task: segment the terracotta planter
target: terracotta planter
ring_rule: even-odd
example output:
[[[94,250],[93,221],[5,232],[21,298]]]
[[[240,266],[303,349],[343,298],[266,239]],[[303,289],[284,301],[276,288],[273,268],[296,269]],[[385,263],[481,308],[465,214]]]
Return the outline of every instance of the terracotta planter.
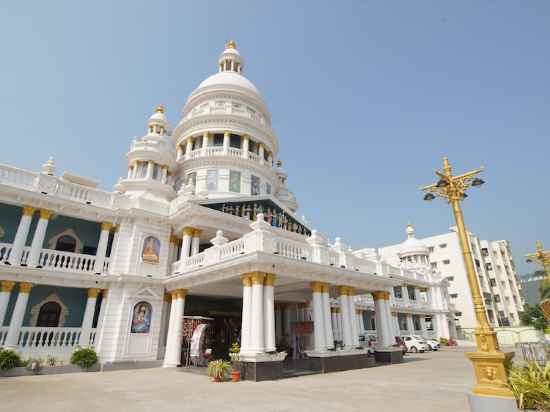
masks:
[[[232,370],[231,374],[231,378],[232,382],[236,382],[240,381],[241,374],[240,371],[236,370]]]
[[[221,377],[217,376],[216,376],[214,377],[213,378],[213,382],[222,382],[222,381]]]

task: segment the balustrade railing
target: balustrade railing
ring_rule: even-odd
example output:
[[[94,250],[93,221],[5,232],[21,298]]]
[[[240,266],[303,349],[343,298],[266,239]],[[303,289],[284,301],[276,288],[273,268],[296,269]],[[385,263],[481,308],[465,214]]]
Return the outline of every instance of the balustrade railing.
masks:
[[[25,356],[50,355],[58,355],[69,354],[76,349],[79,344],[80,337],[82,332],[82,328],[62,327],[21,327],[18,340],[18,351]],[[90,329],[90,344],[94,344],[96,329]],[[0,342],[2,337],[3,330],[4,329],[6,329],[5,335],[8,328],[6,327],[0,332]]]
[[[275,254],[285,257],[298,260],[311,261],[311,255],[310,246],[304,243],[304,244],[298,242],[285,239],[277,239],[275,242]]]
[[[8,331],[8,326],[1,326],[0,329],[0,347],[2,347],[4,346]]]
[[[186,155],[183,155],[186,160],[193,160],[205,156],[226,156],[239,158],[243,158],[243,153],[242,149],[230,147],[224,150],[223,146],[209,146],[204,150],[201,148],[192,151]],[[259,155],[253,152],[248,152],[246,157],[250,160],[260,163],[262,163]],[[269,168],[272,166],[269,161],[264,161],[263,165]]]

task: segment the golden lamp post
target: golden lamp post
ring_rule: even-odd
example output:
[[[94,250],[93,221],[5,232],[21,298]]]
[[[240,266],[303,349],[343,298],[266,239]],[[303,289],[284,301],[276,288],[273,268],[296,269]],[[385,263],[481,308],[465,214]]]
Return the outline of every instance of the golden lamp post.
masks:
[[[550,250],[543,250],[542,242],[538,241],[536,243],[536,253],[531,253],[526,255],[526,261],[531,262],[535,261],[542,265],[547,277],[547,281],[550,288]],[[550,299],[545,299],[539,304],[547,321],[550,322]]]
[[[477,176],[484,168],[478,169],[458,175],[454,175],[448,160],[445,156],[443,171],[435,171],[439,179],[436,183],[421,188],[426,192],[424,200],[430,201],[438,197],[446,199],[451,206],[454,214],[465,265],[475,313],[478,324],[474,333],[476,341],[477,351],[465,354],[473,363],[476,379],[476,384],[473,389],[474,394],[482,396],[493,396],[505,398],[514,398],[513,394],[509,388],[507,370],[514,353],[505,353],[500,350],[496,334],[488,321],[474,266],[470,244],[464,222],[463,214],[461,208],[461,201],[467,197],[466,191],[471,187],[479,187],[485,182]]]

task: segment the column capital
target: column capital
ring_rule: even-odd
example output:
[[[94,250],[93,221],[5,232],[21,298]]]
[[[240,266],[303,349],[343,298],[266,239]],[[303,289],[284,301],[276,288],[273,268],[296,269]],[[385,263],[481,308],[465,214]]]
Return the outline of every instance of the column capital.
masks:
[[[203,132],[203,137],[205,138],[209,137],[210,133],[208,131],[204,131],[206,132]]]
[[[312,290],[312,292],[316,292],[321,293],[323,292],[323,284],[324,283],[315,281],[310,283],[310,286]]]
[[[243,286],[247,287],[251,287],[252,286],[252,282],[251,275],[249,274],[245,274],[241,276],[241,279]]]
[[[191,236],[192,237],[194,233],[195,229],[191,227],[185,227],[183,230],[183,235]]]
[[[193,236],[194,237],[199,237],[202,232],[202,230],[198,229],[194,229]]]
[[[390,293],[386,291],[375,291],[370,293],[372,294],[374,300],[389,300],[390,298]]]
[[[19,284],[19,289],[20,293],[30,293],[31,290],[33,286],[33,283],[23,282]]]
[[[338,293],[340,296],[344,296],[348,295],[348,290],[350,289],[346,286],[338,286]]]
[[[348,287],[348,296],[355,296],[356,294],[356,288],[352,287]]]
[[[227,135],[228,137],[231,133],[232,132],[226,130],[223,132],[224,134],[225,137]]]
[[[101,230],[104,231],[110,231],[113,226],[113,224],[109,222],[102,222],[101,225]]]
[[[172,301],[172,296],[171,294],[167,292],[168,293],[164,293],[164,302],[168,302],[167,303]]]
[[[15,282],[13,281],[4,280],[2,281],[1,282],[1,292],[11,292],[15,284]]]
[[[187,289],[183,289],[179,288],[181,289],[175,289],[170,292],[171,294],[172,300],[181,299],[185,298],[187,294]]]
[[[52,217],[54,213],[53,211],[46,209],[40,209],[40,218],[43,219],[49,220]]]
[[[97,298],[98,294],[99,294],[100,290],[99,288],[89,288],[88,291],[88,298]]]
[[[181,240],[182,239],[180,239],[176,236],[175,235],[171,235],[170,238],[170,243],[177,244],[179,244]]]
[[[266,273],[257,271],[258,272],[253,272],[250,274],[251,280],[253,285],[263,285],[265,277],[265,274]]]
[[[110,289],[103,289],[101,290],[102,292],[103,299],[106,299],[108,295],[108,290]]]
[[[327,283],[323,283],[322,286],[322,292],[325,293],[329,293],[330,285]]]
[[[265,277],[265,286],[274,286],[274,284],[276,280],[276,275],[271,273],[267,273]]]
[[[32,216],[34,213],[36,209],[34,207],[28,206],[24,206],[23,209],[23,216]]]

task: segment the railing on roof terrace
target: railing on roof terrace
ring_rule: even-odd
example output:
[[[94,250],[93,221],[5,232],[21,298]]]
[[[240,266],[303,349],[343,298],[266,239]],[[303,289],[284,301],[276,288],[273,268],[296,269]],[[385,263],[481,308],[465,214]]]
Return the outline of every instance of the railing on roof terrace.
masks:
[[[56,195],[74,201],[106,207],[111,207],[113,203],[114,194],[67,181],[61,178],[40,173],[31,172],[6,165],[0,165],[0,184],[2,184],[51,195]]]
[[[196,149],[182,156],[183,159],[188,160],[193,160],[201,157],[224,156],[234,157],[239,158],[243,158],[243,153],[242,149],[230,147],[225,152],[223,146],[209,146],[204,150],[201,148]],[[272,166],[269,161],[266,160],[262,162],[262,160],[258,154],[248,151],[248,159],[261,164],[270,169]]]

